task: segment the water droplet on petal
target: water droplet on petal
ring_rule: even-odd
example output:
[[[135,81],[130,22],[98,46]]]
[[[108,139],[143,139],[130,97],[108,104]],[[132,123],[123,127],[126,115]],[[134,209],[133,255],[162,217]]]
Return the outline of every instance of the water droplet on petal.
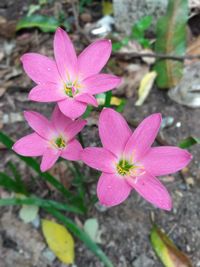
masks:
[[[48,68],[46,69],[49,71],[52,69]]]

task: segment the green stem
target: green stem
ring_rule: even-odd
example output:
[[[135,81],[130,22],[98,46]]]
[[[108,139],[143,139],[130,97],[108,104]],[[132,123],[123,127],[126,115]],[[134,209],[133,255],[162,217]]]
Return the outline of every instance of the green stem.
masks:
[[[103,106],[107,107],[110,107],[111,105],[112,91],[111,89],[110,91],[108,91],[106,92],[105,105]]]

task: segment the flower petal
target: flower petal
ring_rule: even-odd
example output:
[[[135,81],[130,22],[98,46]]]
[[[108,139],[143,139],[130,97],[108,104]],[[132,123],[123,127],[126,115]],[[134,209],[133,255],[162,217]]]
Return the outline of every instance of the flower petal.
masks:
[[[144,119],[139,125],[133,133],[126,145],[125,150],[124,152],[127,157],[132,157],[136,160],[140,159],[146,153],[153,143],[159,130],[162,118],[161,119],[161,114],[157,113],[152,115],[151,115]]]
[[[78,66],[79,74],[82,79],[82,80],[92,75],[99,73],[104,66],[107,62],[110,56],[112,47],[111,42],[110,40],[99,40],[95,42],[94,42],[87,47],[78,57]]]
[[[130,193],[132,189],[130,185],[126,182],[126,180],[114,174],[104,173],[102,173],[98,182],[97,187],[97,195],[101,204],[105,206],[114,206],[119,204],[126,200]]]
[[[65,31],[60,28],[59,27],[56,31],[54,39],[54,53],[56,61],[57,66],[60,74],[63,80],[64,81],[68,81],[75,78],[77,70],[77,58],[75,50],[73,44],[70,39],[68,35]]]
[[[89,94],[85,93],[81,94],[80,94],[76,96],[75,97],[76,100],[82,102],[96,107],[98,106],[98,102],[97,102],[96,98]]]
[[[108,74],[97,74],[92,76],[91,76],[86,79],[82,82],[84,86],[84,92],[92,94],[97,94],[108,91],[116,87],[120,84],[121,80],[122,79],[114,75]]]
[[[99,122],[99,133],[101,141],[104,147],[118,156],[121,155],[124,149],[127,142],[131,135],[131,131],[127,123],[120,113],[117,112],[110,108],[104,108],[100,115]]]
[[[144,165],[145,169],[154,176],[165,175],[176,172],[180,170],[186,166],[191,160],[192,159],[192,155],[186,150],[177,147],[163,146],[164,147],[159,147],[151,148],[140,162]]]
[[[55,127],[58,131],[63,131],[67,128],[65,127],[69,127],[72,122],[73,124],[73,121],[69,118],[64,115],[60,110],[57,104],[54,109],[51,117],[51,121]]]
[[[35,53],[25,53],[21,58],[21,60],[23,64],[24,69],[28,76],[35,82],[39,84],[42,84],[46,82],[51,82],[58,83],[61,78],[58,71],[56,64],[53,60],[45,56]]]
[[[91,147],[89,147],[84,149],[81,155],[81,158],[84,163],[93,168],[107,173],[114,173],[116,169],[115,168],[115,163],[117,160],[117,158],[109,151],[103,148]]]
[[[44,152],[45,149],[47,145],[46,141],[36,133],[33,133],[23,137],[20,139],[14,144],[12,149],[18,154],[22,155],[23,156],[30,156],[32,157],[37,156],[41,156]]]
[[[61,151],[60,150],[49,147],[44,151],[44,153],[42,159],[42,161],[40,167],[41,171],[44,172],[48,170],[55,164],[59,157],[61,153]]]
[[[30,91],[29,96],[28,95],[29,100],[40,102],[53,102],[61,100],[66,99],[66,95],[60,84],[48,83],[47,83],[45,84],[39,85],[35,87]]]
[[[54,129],[50,122],[43,116],[40,114],[36,112],[32,111],[25,111],[24,114],[24,116],[28,123],[31,128],[38,134],[42,137],[48,140],[51,138],[51,135],[54,131]]]
[[[59,109],[60,109],[63,114],[70,118],[75,119],[80,116],[85,112],[87,106],[86,104],[75,100],[75,99],[68,97],[65,100],[61,101],[58,102]]]
[[[86,124],[88,122],[85,120],[79,119],[75,121],[74,121],[69,125],[65,128],[65,133],[68,139],[69,140],[70,140],[81,131]]]
[[[135,179],[136,178],[128,178],[127,181],[141,196],[151,203],[160,208],[166,210],[171,210],[172,206],[172,201],[170,196],[167,190],[157,178],[150,175],[150,174],[147,173],[143,175]]]
[[[63,158],[68,160],[72,160],[77,161],[75,160],[80,160],[81,150],[82,152],[82,147],[80,143],[75,139],[73,140],[67,144],[66,148],[62,151],[61,156]]]

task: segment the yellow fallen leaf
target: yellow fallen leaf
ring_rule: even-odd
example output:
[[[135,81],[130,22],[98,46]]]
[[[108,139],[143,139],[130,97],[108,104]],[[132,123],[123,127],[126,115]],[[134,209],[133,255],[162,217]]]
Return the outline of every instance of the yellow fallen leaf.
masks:
[[[141,81],[140,86],[138,90],[138,99],[135,104],[137,106],[141,106],[144,102],[148,95],[152,87],[154,82],[157,75],[158,74],[154,71],[147,73],[143,78]]]
[[[52,221],[46,220],[42,220],[42,230],[47,243],[50,249],[52,250],[59,260],[66,264],[72,264],[74,261],[74,242],[73,238],[66,228],[59,224]]]

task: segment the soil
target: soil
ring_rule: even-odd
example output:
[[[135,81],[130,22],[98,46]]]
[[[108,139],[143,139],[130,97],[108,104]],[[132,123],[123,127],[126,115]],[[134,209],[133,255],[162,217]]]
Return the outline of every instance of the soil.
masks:
[[[200,147],[196,145],[191,147],[190,151],[193,155],[194,159],[185,171],[174,175],[160,178],[167,187],[173,199],[173,211],[165,212],[155,208],[133,192],[126,202],[116,207],[104,210],[94,207],[87,216],[97,218],[102,232],[102,244],[100,245],[116,267],[161,267],[162,265],[154,253],[149,240],[150,231],[152,226],[150,218],[154,218],[156,224],[162,227],[180,250],[186,253],[191,260],[194,267],[200,267],[200,189]],[[23,118],[22,111],[27,110],[35,110],[49,116],[54,105],[48,104],[42,105],[27,100],[28,93],[33,85],[22,69],[19,58],[23,53],[33,51],[49,56],[53,56],[52,43],[53,34],[42,33],[37,30],[27,30],[13,35],[12,28],[7,28],[7,34],[1,30],[0,39],[2,58],[0,65],[0,73],[2,78],[0,86],[0,94],[2,87],[5,91],[0,98],[0,129],[15,140],[31,131]],[[62,267],[67,266],[56,260],[51,262],[45,257],[43,252],[46,246],[40,230],[29,224],[24,224],[18,217],[18,208],[1,208],[0,227],[0,267],[26,267],[41,266]],[[133,120],[138,122],[151,113],[161,112],[164,118],[173,117],[175,121],[172,125],[161,130],[162,137],[169,145],[177,145],[179,141],[189,136],[200,136],[200,109],[191,109],[177,104],[168,98],[166,91],[159,90],[155,87],[151,92],[148,98],[141,107],[134,106],[135,96],[128,98],[123,114],[129,121]],[[27,12],[28,6],[33,1],[15,1],[9,0],[0,2],[0,16],[8,23],[11,19],[15,21]],[[17,164],[28,186],[32,185],[32,173],[24,164],[19,161],[12,151],[8,151],[4,147],[0,147],[0,171],[5,170],[8,162],[13,161]],[[95,256],[80,242],[76,239],[76,258],[75,263],[77,267],[98,267],[103,266]],[[83,133],[83,137],[86,144],[99,145],[97,125],[93,122],[91,126],[87,126]],[[42,197],[49,189],[46,184],[37,181],[36,185],[30,189]],[[71,35],[78,51],[84,47],[80,34],[76,32]],[[95,110],[92,114],[93,121],[99,114]],[[0,196],[4,196],[8,193],[0,189]],[[95,183],[89,189],[92,193],[95,189]],[[80,217],[79,220],[83,223],[86,217]],[[57,198],[57,193],[53,191],[52,196]]]

